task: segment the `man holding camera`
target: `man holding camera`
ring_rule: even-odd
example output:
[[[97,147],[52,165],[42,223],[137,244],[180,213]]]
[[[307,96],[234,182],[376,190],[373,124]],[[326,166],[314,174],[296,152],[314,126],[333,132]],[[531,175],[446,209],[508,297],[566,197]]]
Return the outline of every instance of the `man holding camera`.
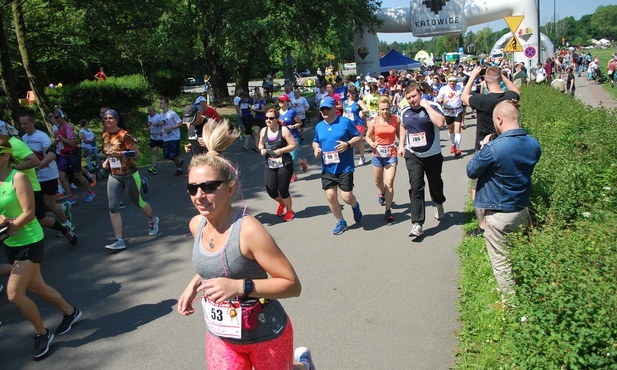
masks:
[[[528,204],[530,200],[531,178],[535,166],[541,155],[541,148],[538,142],[520,127],[520,114],[517,102],[512,100],[507,100],[497,103],[492,114],[495,132],[500,136],[494,139],[490,133],[482,140],[480,149],[467,165],[466,171],[469,177],[477,180],[477,191],[473,207],[485,210],[486,228],[485,238],[488,254],[499,289],[504,294],[512,294],[514,283],[512,275],[512,264],[508,256],[509,252],[504,239],[510,233],[519,231],[529,220]]]
[[[477,111],[477,118],[475,148],[476,152],[481,148],[481,144],[487,135],[495,134],[495,130],[492,117],[495,106],[502,101],[507,100],[520,100],[520,90],[508,79],[503,79],[499,68],[494,66],[484,69],[480,66],[476,66],[472,71],[469,79],[462,92],[461,99],[466,106],[469,106]],[[472,95],[471,92],[473,81],[483,73],[489,93]],[[484,218],[484,210],[479,208],[473,208],[478,219],[479,226],[472,234],[476,236],[483,236],[485,227]],[[475,200],[477,180],[472,183],[472,200]],[[502,90],[500,82],[504,81],[507,91]]]

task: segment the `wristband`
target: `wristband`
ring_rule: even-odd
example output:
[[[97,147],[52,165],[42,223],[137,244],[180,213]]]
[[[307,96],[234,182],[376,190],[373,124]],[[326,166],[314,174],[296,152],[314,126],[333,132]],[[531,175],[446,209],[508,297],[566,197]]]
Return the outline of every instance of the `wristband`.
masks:
[[[346,142],[348,149],[351,147],[351,144],[348,142]]]

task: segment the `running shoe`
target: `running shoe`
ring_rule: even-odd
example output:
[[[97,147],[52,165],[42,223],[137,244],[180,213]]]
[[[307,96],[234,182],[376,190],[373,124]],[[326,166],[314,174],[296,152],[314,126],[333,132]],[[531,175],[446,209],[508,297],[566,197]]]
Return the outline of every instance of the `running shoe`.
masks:
[[[71,330],[73,324],[74,324],[78,321],[79,321],[82,316],[82,313],[78,308],[74,307],[74,313],[69,315],[63,314],[63,319],[60,325],[57,327],[56,332],[57,335],[61,335],[66,333]]]
[[[293,183],[297,181],[297,178],[295,174],[293,174],[291,178],[290,183]]]
[[[54,339],[54,335],[46,328],[46,334],[36,334],[34,338],[34,346],[32,356],[33,359],[38,359],[44,356],[49,350],[50,345]]]
[[[389,223],[394,222],[394,217],[391,212],[391,210],[387,210],[384,217],[387,222]]]
[[[73,190],[79,189],[78,188],[74,183],[70,183],[70,188]]]
[[[63,200],[67,198],[67,196],[59,192],[57,192],[56,195],[56,199],[59,200]]]
[[[153,174],[157,174],[157,170],[156,166],[152,166],[148,168],[147,171]]]
[[[146,194],[147,194],[149,190],[149,186],[147,178],[146,179],[145,177],[141,179],[141,185],[145,195]]]
[[[455,153],[456,158],[457,157],[460,157],[462,155],[462,151],[459,149],[457,149]]]
[[[285,213],[284,220],[286,222],[288,222],[294,219],[295,217],[295,213],[292,211],[288,211]]]
[[[298,347],[294,352],[294,362],[296,363],[300,363],[304,364],[307,368],[307,370],[314,370],[316,369],[314,363],[313,363],[311,354],[310,350],[306,347]]]
[[[455,143],[454,145],[453,143],[450,149],[450,153],[453,154],[455,153],[456,149]]]
[[[76,200],[75,200],[74,196],[69,196],[67,202],[68,202],[72,205],[76,204]]]
[[[78,238],[75,233],[70,227],[66,227],[67,231],[64,234],[64,235],[72,246],[76,246],[78,242]]]
[[[304,160],[303,158],[304,162],[301,165],[303,173],[304,172],[306,172],[308,168],[307,163],[306,157]]]
[[[0,294],[4,288],[4,287],[1,283],[0,286]]]
[[[119,209],[124,209],[126,207],[124,202],[122,201],[120,201],[119,205]]]
[[[279,217],[283,216],[285,210],[285,206],[284,203],[279,203],[276,214]]]
[[[114,250],[121,250],[126,249],[126,246],[124,240],[117,239],[114,243],[105,246],[105,249]]]
[[[248,149],[249,149],[247,144],[249,143],[246,144],[244,146],[243,144],[242,148],[244,151],[248,151]]]
[[[239,140],[242,142],[244,142],[244,136],[239,136]]]
[[[176,171],[174,175],[174,176],[178,177],[176,176],[181,176],[183,174],[183,170],[181,169],[176,169]]]
[[[361,156],[358,161],[358,166],[362,166],[363,165],[366,163],[366,159],[362,156]]]
[[[360,209],[360,205],[359,202],[356,202],[356,206],[352,208],[354,220],[357,223],[361,222],[362,220],[363,215]]]
[[[410,232],[409,231],[409,236],[412,237],[418,237],[422,235],[423,234],[423,230],[422,225],[418,223],[414,223]]]
[[[95,192],[91,191],[93,192],[91,192],[84,198],[84,202],[88,203],[92,201],[95,197],[96,196]]]
[[[434,213],[434,217],[438,220],[442,220],[444,215],[444,211],[443,204],[437,204]]]
[[[159,218],[155,216],[154,218],[153,216],[153,221],[148,223],[149,233],[150,236],[152,236],[156,235],[159,231]]]
[[[339,235],[346,231],[348,228],[347,224],[345,220],[338,220],[335,229],[333,230],[333,234],[335,235]]]
[[[385,206],[385,197],[383,193],[379,193],[378,198],[378,199],[380,206]]]
[[[72,217],[71,208],[73,203],[68,202],[70,201],[66,201],[61,204],[61,205],[63,212],[65,215],[68,221],[72,222]]]

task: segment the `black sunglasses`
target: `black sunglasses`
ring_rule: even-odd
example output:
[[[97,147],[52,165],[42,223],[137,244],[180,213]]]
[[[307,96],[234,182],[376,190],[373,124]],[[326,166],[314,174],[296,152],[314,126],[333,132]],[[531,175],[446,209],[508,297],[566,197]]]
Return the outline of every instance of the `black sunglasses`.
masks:
[[[332,108],[324,107],[323,107],[319,109],[321,110],[320,111],[324,112],[322,111],[328,111]]]
[[[207,194],[211,194],[215,192],[219,188],[221,184],[226,181],[220,180],[216,180],[214,181],[208,181],[198,184],[187,184],[187,192],[192,196],[196,196],[198,189],[201,189],[203,193]]]
[[[270,117],[266,116],[265,119],[266,120],[276,120],[276,117]]]

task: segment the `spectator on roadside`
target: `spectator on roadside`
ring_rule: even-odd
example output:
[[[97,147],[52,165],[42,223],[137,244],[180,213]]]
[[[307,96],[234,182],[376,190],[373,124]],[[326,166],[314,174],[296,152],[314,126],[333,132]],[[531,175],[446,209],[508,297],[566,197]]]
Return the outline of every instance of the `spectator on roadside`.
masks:
[[[575,86],[575,77],[573,71],[573,67],[571,66],[566,68],[567,79],[566,80],[566,93],[568,93],[574,96],[575,94],[576,87]]]
[[[104,68],[101,66],[99,70],[94,76],[95,79],[102,82],[106,81],[107,77],[104,71]]]
[[[90,170],[95,167],[92,163],[93,156],[95,157],[97,162],[97,167],[102,163],[103,159],[99,152],[96,144],[95,135],[93,131],[89,127],[89,122],[85,119],[80,121],[81,128],[78,134],[81,141],[82,148],[83,154],[86,158],[87,164]]]
[[[467,165],[467,175],[473,179],[477,179],[477,189],[473,207],[485,209],[485,218],[486,230],[484,234],[489,257],[500,292],[504,294],[514,294],[514,279],[512,275],[512,264],[509,258],[509,251],[504,239],[508,234],[519,231],[529,222],[528,208],[532,183],[531,178],[535,166],[541,155],[541,148],[538,142],[519,126],[520,114],[517,103],[511,100],[498,102],[493,111],[493,121],[497,137],[493,139],[491,133],[482,140],[482,147]]]
[[[523,70],[523,65],[521,64],[517,64],[515,68],[516,72],[513,76],[512,80],[514,85],[520,89],[521,86],[524,85],[528,84],[528,80],[527,75]]]
[[[498,67],[488,67],[484,75],[488,93],[482,94],[471,95],[471,82],[467,83],[464,89],[461,97],[463,102],[477,111],[477,123],[476,130],[475,151],[479,150],[482,142],[486,136],[495,133],[495,127],[492,121],[493,108],[500,102],[506,100],[520,100],[520,90],[508,79],[503,80]],[[482,236],[485,228],[484,217],[484,210],[480,208],[474,208],[475,213],[479,223],[479,227],[471,233],[476,236]],[[482,67],[475,67],[472,71],[470,81],[474,80],[482,72]],[[472,181],[472,200],[475,199],[477,181]],[[506,84],[507,91],[503,91],[500,84],[502,81]],[[540,63],[537,70],[542,71]]]
[[[181,137],[180,128],[182,125],[182,121],[175,111],[171,110],[169,107],[169,100],[166,98],[160,98],[159,103],[159,107],[163,110],[160,115],[163,127],[163,150],[164,158],[173,161],[176,167],[176,170],[174,176],[179,176],[183,174],[183,160],[179,158],[180,152],[180,141]],[[110,122],[107,118],[105,122]]]

